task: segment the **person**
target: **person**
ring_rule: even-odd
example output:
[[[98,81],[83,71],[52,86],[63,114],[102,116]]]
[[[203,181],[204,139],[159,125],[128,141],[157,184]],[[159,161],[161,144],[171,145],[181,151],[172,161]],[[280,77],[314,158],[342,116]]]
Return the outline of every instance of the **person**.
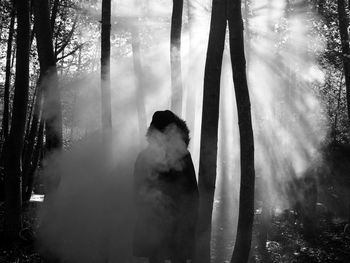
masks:
[[[198,188],[192,159],[188,149],[189,139],[189,131],[184,121],[170,111],[155,111],[147,133],[148,146],[138,156],[135,164],[134,179],[134,196],[136,207],[136,218],[133,242],[133,254],[137,257],[147,257],[150,263],[160,263],[167,259],[174,263],[185,263],[187,259],[192,260],[195,242],[195,230],[197,218],[199,198]]]

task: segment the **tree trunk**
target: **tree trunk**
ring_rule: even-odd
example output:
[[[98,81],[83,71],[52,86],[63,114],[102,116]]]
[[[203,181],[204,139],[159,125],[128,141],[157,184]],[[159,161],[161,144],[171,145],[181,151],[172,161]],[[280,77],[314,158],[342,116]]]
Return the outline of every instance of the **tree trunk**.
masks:
[[[38,52],[40,67],[40,73],[42,77],[41,82],[41,88],[44,96],[43,117],[45,122],[46,136],[46,150],[48,154],[56,150],[62,150],[62,117],[60,97],[60,93],[58,83],[57,69],[55,56],[53,48],[52,31],[50,25],[50,20],[48,0],[34,0],[34,13],[35,19],[34,19],[36,34]]]
[[[350,119],[350,63],[349,54],[350,56],[349,49],[349,35],[347,29],[349,25],[347,16],[345,8],[345,1],[343,0],[338,0],[338,11],[339,25],[339,29],[341,40],[341,44],[343,56],[343,61],[344,73],[346,89],[347,110],[349,121]]]
[[[199,221],[197,235],[197,244],[195,262],[202,263],[210,263],[210,250],[211,228],[212,212],[215,187],[217,160],[217,150],[218,128],[219,111],[220,81],[223,53],[225,40],[226,26],[226,0],[213,0],[210,29],[205,69],[202,113],[201,136],[199,170],[198,183],[200,195]]]
[[[254,155],[254,144],[249,94],[246,75],[246,65],[244,52],[243,23],[241,11],[241,0],[228,0],[228,17],[230,41],[230,51],[234,86],[235,90],[238,115],[238,119],[240,139],[240,155],[241,177],[240,190],[239,213],[236,240],[231,262],[240,262],[238,263],[248,262],[249,254],[251,246],[253,221],[254,217],[254,194],[255,186]]]
[[[38,55],[39,59],[41,80],[39,89],[42,89],[43,99],[43,104],[42,117],[44,121],[45,129],[45,158],[50,162],[53,153],[62,149],[62,116],[60,96],[55,54],[54,54],[52,34],[50,23],[50,17],[48,0],[35,0],[33,4],[34,10],[34,21],[36,32],[35,32],[37,43]],[[55,174],[50,175],[45,183],[45,200],[49,199],[51,194],[53,193],[58,186],[60,180],[59,171],[55,171]]]
[[[10,23],[8,39],[7,44],[6,65],[5,74],[4,95],[4,108],[2,124],[2,135],[5,141],[7,139],[9,127],[9,99],[10,93],[11,71],[11,64],[12,46],[14,29],[15,17],[15,6],[13,6],[11,13],[11,19]]]
[[[111,20],[111,0],[102,0],[102,17],[101,21],[102,25],[101,38],[101,91],[102,113],[102,125],[104,132],[112,128],[111,109],[111,101],[110,78],[110,42]]]
[[[16,65],[15,88],[12,119],[10,133],[6,142],[5,169],[5,205],[4,228],[9,239],[15,239],[17,236],[22,226],[21,207],[22,207],[21,178],[21,157],[22,153],[26,118],[28,98],[29,80],[29,52],[30,28],[29,1],[18,1],[16,3],[18,24],[17,29],[17,54]]]
[[[35,162],[34,163],[35,145],[35,140],[38,134],[39,134],[38,130],[40,114],[42,107],[42,94],[40,86],[40,80],[39,80],[37,89],[37,93],[34,108],[33,116],[32,121],[29,132],[28,133],[28,141],[27,148],[26,152],[24,156],[23,179],[23,186],[22,184],[23,193],[27,192],[27,190],[29,182],[30,172]],[[24,194],[24,201],[26,197]]]
[[[192,137],[194,137],[196,126],[196,111],[197,97],[199,89],[192,83],[192,79],[197,69],[196,53],[198,48],[195,42],[196,34],[199,35],[195,31],[195,25],[197,17],[195,11],[196,7],[192,0],[187,0],[187,6],[188,10],[187,14],[188,18],[189,45],[189,52],[188,57],[189,65],[188,72],[186,77],[186,81],[184,83],[186,94],[186,110],[185,119],[190,131],[192,131]],[[194,147],[195,140],[190,140],[190,148]]]
[[[28,171],[26,175],[26,187],[24,192],[23,193],[23,199],[26,203],[30,200],[33,189],[35,172],[39,164],[41,152],[42,152],[43,146],[44,125],[44,121],[40,119],[40,124],[39,126],[37,142],[33,154],[32,162],[28,168]]]
[[[171,108],[177,115],[181,116],[182,112],[182,83],[181,60],[181,34],[182,22],[183,4],[183,0],[173,0],[173,6],[171,24],[170,49],[171,76],[172,95],[171,96]]]
[[[135,78],[137,93],[136,91],[137,97],[137,102],[136,100],[137,106],[138,116],[139,128],[140,138],[143,138],[143,136],[146,132],[147,128],[147,124],[145,104],[144,100],[143,73],[141,62],[140,49],[140,43],[139,32],[136,24],[133,24],[131,30],[132,46],[133,56],[134,70],[135,74]]]

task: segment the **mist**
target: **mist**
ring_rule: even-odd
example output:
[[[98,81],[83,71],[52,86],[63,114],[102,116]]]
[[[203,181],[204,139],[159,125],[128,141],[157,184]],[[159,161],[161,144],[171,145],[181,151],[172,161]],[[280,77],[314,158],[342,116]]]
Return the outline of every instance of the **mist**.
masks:
[[[132,190],[134,164],[138,153],[147,143],[144,130],[139,128],[137,106],[139,94],[136,83],[140,76],[135,74],[132,55],[130,27],[137,26],[141,36],[142,86],[144,93],[143,101],[146,109],[146,124],[148,128],[154,111],[170,109],[170,21],[172,2],[168,0],[149,1],[149,5],[120,0],[112,2],[112,54],[111,63],[112,119],[112,140],[108,157],[101,140],[100,123],[100,83],[98,70],[95,74],[81,72],[79,80],[68,82],[62,93],[63,101],[73,105],[65,114],[71,116],[72,122],[70,129],[66,123],[64,136],[73,134],[70,149],[55,155],[43,170],[44,177],[58,171],[61,178],[58,188],[39,213],[44,223],[40,235],[44,248],[70,262],[94,262],[107,257],[110,262],[127,262],[132,259],[131,244],[133,223]],[[293,12],[287,14],[285,10],[287,1],[277,0],[270,1],[254,0],[249,8],[249,19],[245,21],[246,52],[248,83],[251,99],[255,145],[256,173],[257,180],[267,181],[268,200],[279,209],[285,209],[292,205],[288,188],[292,180],[303,177],[308,170],[321,166],[321,147],[327,132],[323,106],[315,87],[323,83],[323,74],[316,64],[316,56],[324,47],[321,39],[317,39],[309,27],[311,19],[317,19],[307,5],[297,5]],[[240,173],[238,124],[228,45],[226,44],[222,68],[216,191],[214,200],[212,243],[212,262],[228,262],[232,253],[237,223]],[[191,24],[186,14],[183,20],[182,47],[182,76],[184,91],[182,117],[190,128],[191,141],[189,148],[198,172],[202,93],[205,61],[210,19],[210,1],[192,1],[193,9]],[[100,12],[97,6],[91,5],[84,10],[97,22]],[[89,30],[83,32],[85,38],[90,40],[91,50],[99,50],[99,39],[91,39]],[[184,15],[189,10],[187,4],[184,10]],[[72,98],[71,89],[77,94]]]

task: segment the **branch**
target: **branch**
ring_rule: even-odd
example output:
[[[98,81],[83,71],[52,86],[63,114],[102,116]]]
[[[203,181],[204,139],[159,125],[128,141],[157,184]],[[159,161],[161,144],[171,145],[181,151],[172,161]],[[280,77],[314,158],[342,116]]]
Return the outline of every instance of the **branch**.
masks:
[[[56,62],[57,62],[67,57],[72,55],[78,50],[84,46],[82,45],[86,44],[84,43],[77,45],[73,50],[66,54],[61,56],[62,57],[56,57]]]
[[[69,42],[73,35],[74,31],[76,27],[77,21],[78,16],[76,16],[71,30],[70,31],[64,41],[62,41],[62,44],[56,52],[55,54],[56,58],[57,61],[57,57],[64,49],[69,43]]]

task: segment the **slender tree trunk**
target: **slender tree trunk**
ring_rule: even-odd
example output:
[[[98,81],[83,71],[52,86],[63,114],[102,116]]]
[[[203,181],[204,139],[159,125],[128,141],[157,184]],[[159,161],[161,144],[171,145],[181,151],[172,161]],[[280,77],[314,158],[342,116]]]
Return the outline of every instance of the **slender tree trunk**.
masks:
[[[111,107],[111,101],[110,78],[110,43],[111,21],[111,0],[102,0],[102,17],[101,21],[102,25],[101,38],[101,90],[102,112],[102,125],[104,132],[112,128]]]
[[[25,132],[24,143],[22,153],[22,164],[24,165],[22,168],[22,189],[24,186],[24,177],[25,171],[24,173],[25,167],[25,159],[28,152],[29,135],[31,126],[31,123],[33,112],[35,101],[37,90],[37,88],[36,87],[30,103],[28,99],[27,114],[28,116],[26,121]]]
[[[140,47],[140,43],[139,32],[136,24],[134,24],[131,29],[132,41],[133,61],[134,65],[135,77],[137,92],[137,105],[138,117],[140,137],[141,139],[146,132],[147,128],[146,112],[144,98],[143,76],[143,72],[141,62]]]
[[[15,6],[13,6],[11,13],[11,17],[7,44],[6,65],[5,74],[4,95],[4,108],[2,124],[2,134],[5,140],[6,140],[7,136],[8,136],[9,124],[9,97],[10,91],[9,93],[11,78],[11,64],[12,46],[14,29],[15,17]]]
[[[28,168],[28,171],[26,175],[26,187],[24,192],[23,193],[23,199],[26,203],[30,200],[33,189],[35,172],[37,169],[40,161],[40,157],[43,147],[44,126],[44,122],[41,118],[40,122],[37,141],[33,155],[32,161]]]
[[[171,24],[170,49],[171,74],[171,84],[172,88],[171,105],[171,109],[178,115],[182,115],[182,83],[181,60],[181,34],[182,22],[183,4],[183,0],[173,0],[173,6]]]
[[[42,94],[40,84],[40,80],[39,80],[37,89],[37,93],[34,108],[33,116],[32,121],[29,132],[28,133],[28,139],[27,150],[24,156],[23,179],[23,186],[22,184],[23,193],[25,193],[27,190],[29,182],[29,175],[33,165],[34,165],[34,158],[33,156],[35,152],[35,140],[39,133],[38,131],[39,121],[41,111],[42,107]],[[26,196],[24,195],[24,200],[28,201],[29,200],[25,200]]]
[[[5,172],[5,205],[4,228],[8,237],[12,240],[16,238],[22,226],[22,222],[21,209],[22,205],[21,178],[21,159],[23,147],[28,98],[29,80],[29,52],[30,28],[29,1],[21,0],[17,0],[16,5],[18,22],[17,31],[17,53],[16,66],[15,87],[15,91],[13,103],[13,112],[10,133],[6,143]]]
[[[192,138],[195,131],[196,125],[196,113],[197,95],[198,91],[197,86],[193,84],[192,79],[197,69],[196,52],[198,47],[196,46],[195,39],[195,25],[196,21],[195,8],[196,8],[192,0],[187,0],[187,6],[188,10],[187,14],[188,18],[189,46],[189,50],[188,59],[189,63],[188,67],[188,72],[184,84],[186,92],[186,110],[185,119],[190,131],[192,131]],[[190,140],[190,149],[194,146],[196,140]]]
[[[346,89],[347,110],[349,121],[350,119],[350,60],[348,56],[350,55],[349,50],[349,35],[347,29],[349,25],[345,7],[345,1],[343,0],[338,0],[338,9],[339,27],[343,57],[344,73]]]
[[[235,90],[238,115],[238,119],[240,139],[240,155],[241,177],[240,190],[239,213],[236,240],[231,262],[241,263],[248,262],[249,254],[251,246],[253,221],[254,217],[254,196],[255,182],[254,159],[254,144],[249,93],[248,88],[246,74],[246,65],[244,51],[243,26],[241,11],[241,0],[228,0],[228,17],[230,40],[230,51],[234,86]]]
[[[219,113],[220,80],[226,29],[226,0],[213,0],[210,29],[208,46],[206,58],[204,81],[202,116],[200,152],[198,185],[200,194],[199,223],[197,234],[197,244],[195,262],[200,263],[210,263],[210,250],[211,228],[212,212],[215,188],[217,160],[218,125]]]
[[[42,91],[44,96],[43,117],[45,121],[46,139],[46,150],[48,154],[55,150],[62,150],[62,117],[60,95],[57,72],[56,61],[53,47],[52,32],[50,25],[50,20],[48,0],[34,0],[34,8],[36,35],[40,68],[42,78],[40,82]]]

